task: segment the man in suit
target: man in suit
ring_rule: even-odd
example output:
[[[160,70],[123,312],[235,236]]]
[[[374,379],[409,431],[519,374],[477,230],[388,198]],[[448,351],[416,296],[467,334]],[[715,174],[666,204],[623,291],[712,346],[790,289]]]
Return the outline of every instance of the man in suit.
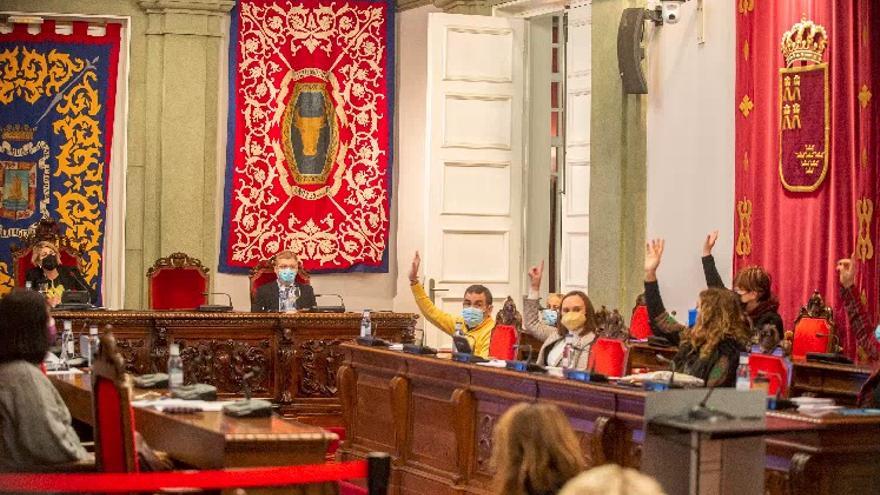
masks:
[[[275,272],[277,276],[277,281],[267,283],[259,287],[252,302],[251,312],[286,312],[311,308],[317,304],[312,286],[308,284],[298,284],[296,279],[299,267],[299,261],[295,253],[289,250],[284,250],[275,255]]]

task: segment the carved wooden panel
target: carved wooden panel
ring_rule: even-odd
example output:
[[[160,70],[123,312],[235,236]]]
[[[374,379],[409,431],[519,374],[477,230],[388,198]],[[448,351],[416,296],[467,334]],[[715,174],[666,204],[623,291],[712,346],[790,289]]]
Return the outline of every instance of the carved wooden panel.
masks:
[[[765,472],[765,494],[782,495],[794,495],[791,490],[790,482],[788,472],[768,469]]]
[[[126,339],[120,337],[117,341],[117,349],[123,356],[125,363],[125,371],[134,374],[144,374],[152,372],[148,363],[143,357],[147,350],[146,338]]]
[[[334,397],[337,393],[337,385],[336,378],[339,367],[342,362],[342,353],[338,346],[344,341],[338,339],[314,339],[304,341],[298,346],[296,354],[298,359],[300,372],[300,379],[298,383],[298,397],[318,397],[327,398]]]
[[[491,476],[493,472],[491,464],[493,448],[493,435],[496,422],[498,418],[489,414],[480,414],[477,421],[476,442],[477,447],[476,460],[476,468],[477,472]]]
[[[230,339],[223,340],[178,340],[181,347],[180,354],[184,364],[184,375],[185,383],[205,383],[216,386],[219,393],[243,393],[245,381],[253,394],[259,396],[267,396],[272,385],[270,381],[272,357],[270,355],[270,344],[268,339],[255,342],[238,341]],[[243,375],[253,371],[252,376],[246,382]]]

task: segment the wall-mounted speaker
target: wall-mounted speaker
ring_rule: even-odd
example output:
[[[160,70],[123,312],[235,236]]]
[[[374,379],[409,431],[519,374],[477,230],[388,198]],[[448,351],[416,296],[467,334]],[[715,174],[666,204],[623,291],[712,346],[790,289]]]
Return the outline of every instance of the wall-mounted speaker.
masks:
[[[645,28],[646,10],[642,8],[626,8],[622,13],[619,26],[617,43],[618,65],[623,85],[624,93],[629,94],[648,94],[647,83],[642,68],[641,63],[644,58],[644,50],[641,45]]]

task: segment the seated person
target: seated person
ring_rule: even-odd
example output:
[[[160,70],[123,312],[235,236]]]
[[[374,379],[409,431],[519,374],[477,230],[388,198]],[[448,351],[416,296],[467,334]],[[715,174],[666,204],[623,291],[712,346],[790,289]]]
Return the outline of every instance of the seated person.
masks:
[[[493,433],[493,462],[495,473],[492,493],[500,495],[555,495],[567,481],[585,469],[584,456],[578,438],[570,425],[569,420],[556,405],[545,403],[519,403],[507,410],[499,419]]]
[[[297,256],[293,251],[285,250],[275,254],[275,272],[277,276],[277,281],[264,284],[257,289],[251,307],[251,312],[284,312],[311,308],[316,305],[316,301],[313,288],[308,284],[297,284],[296,279],[300,264]]]
[[[734,275],[733,290],[739,295],[751,327],[753,339],[759,346],[758,350],[763,353],[772,354],[784,337],[784,328],[782,319],[778,312],[779,303],[771,288],[772,283],[770,275],[762,266],[750,266],[742,269]],[[724,288],[724,284],[717,270],[712,254],[712,250],[718,237],[718,230],[707,235],[704,242],[702,262],[705,276],[708,287],[715,287]],[[775,330],[775,343],[771,338]]]
[[[666,312],[660,294],[656,272],[662,258],[665,242],[661,239],[654,239],[647,244],[645,259],[645,296],[651,321],[663,322],[662,326],[652,327],[658,333],[679,346],[679,351],[673,359],[674,370],[703,379],[705,386],[710,387],[716,386],[729,387],[735,384],[739,355],[744,352],[751,337],[747,321],[740,305],[740,295],[726,289],[714,287],[701,291],[697,306],[698,312],[696,324],[692,329],[678,323]]]
[[[96,294],[83,278],[78,268],[60,265],[60,256],[58,248],[52,243],[47,241],[40,241],[33,247],[31,261],[34,266],[26,272],[26,282],[31,282],[32,290],[41,290],[45,289],[48,302],[52,308],[61,302],[61,296],[65,290],[88,291],[91,303],[96,303]]]
[[[23,471],[30,467],[45,466],[91,460],[91,455],[86,452],[71,425],[71,415],[55,388],[39,367],[49,350],[48,333],[49,316],[44,298],[36,292],[15,290],[0,301],[0,471]]]
[[[842,300],[846,309],[850,328],[854,334],[859,347],[864,351],[870,366],[875,370],[863,386],[858,398],[858,406],[865,407],[880,408],[880,356],[880,327],[872,332],[872,326],[864,305],[860,302],[858,288],[854,285],[857,272],[855,259],[842,259],[837,262],[837,270],[839,274],[840,290]]]
[[[554,326],[539,321],[538,291],[541,281],[543,265],[530,268],[529,272],[530,284],[529,295],[524,298],[523,313],[523,332],[543,341],[538,357],[537,364],[544,366],[562,366],[567,364],[569,368],[586,369],[591,345],[598,336],[598,325],[595,311],[589,297],[581,291],[571,291],[562,298],[560,312],[561,316]],[[575,364],[565,362],[566,336],[570,334],[574,335],[573,350],[574,354],[571,358]]]
[[[465,291],[461,316],[455,316],[447,313],[438,308],[433,304],[419,281],[418,276],[420,265],[420,256],[416,251],[409,276],[412,293],[422,315],[432,324],[448,335],[455,335],[456,323],[460,323],[464,334],[470,342],[474,355],[488,359],[490,345],[491,333],[495,325],[494,319],[490,316],[492,312],[492,294],[487,288],[481,285],[471,285]]]
[[[608,464],[595,467],[577,476],[568,482],[559,493],[559,495],[666,495],[659,483],[651,477],[631,468],[625,468],[615,464]]]

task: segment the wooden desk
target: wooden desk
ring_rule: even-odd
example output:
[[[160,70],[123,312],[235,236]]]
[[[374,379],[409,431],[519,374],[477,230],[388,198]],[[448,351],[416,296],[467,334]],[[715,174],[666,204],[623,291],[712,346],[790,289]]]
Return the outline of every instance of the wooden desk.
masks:
[[[267,418],[234,418],[226,416],[219,412],[206,412],[194,414],[167,414],[151,409],[135,407],[134,412],[135,427],[151,447],[166,452],[174,459],[199,469],[217,469],[231,467],[244,467],[324,463],[328,444],[337,436],[321,428],[274,416]],[[90,374],[49,376],[51,380],[67,405],[73,418],[93,425]],[[147,391],[135,389],[135,395]]]
[[[656,357],[659,355],[671,360],[676,354],[678,350],[676,347],[665,347],[655,346],[642,342],[628,344],[628,348],[627,361],[625,371],[626,374],[631,374],[635,368],[649,371],[669,370],[670,365],[661,361]]]
[[[338,345],[359,336],[361,314],[352,313],[332,314],[304,313],[290,314],[268,313],[226,313],[126,311],[94,311],[90,312],[52,312],[60,329],[64,320],[71,320],[76,334],[87,331],[87,324],[111,325],[128,372],[138,374],[166,371],[169,344],[173,342],[180,344],[186,383],[207,383],[216,386],[221,398],[240,397],[243,383],[242,376],[253,368],[259,370],[249,381],[253,396],[280,403],[283,416],[322,425],[341,425],[341,410],[337,396],[336,374],[342,355]],[[374,329],[379,336],[395,341],[412,342],[416,315],[377,312],[372,314]]]
[[[634,467],[640,466],[645,391],[611,384],[584,384],[541,375],[532,375],[347,344],[341,346],[346,358],[339,372],[340,393],[348,434],[341,450],[345,459],[360,458],[370,451],[386,451],[393,456],[392,493],[489,494],[493,429],[500,415],[515,403],[541,400],[559,405],[580,437],[589,466],[611,462]],[[767,414],[768,423],[777,429],[798,430],[809,424],[809,430],[768,439],[767,484],[771,494],[815,493],[828,494],[850,493],[849,488],[860,485],[862,493],[880,493],[880,418],[853,418],[809,419],[796,414]],[[809,487],[795,493],[791,489]]]
[[[856,404],[858,394],[862,386],[871,374],[870,368],[853,365],[820,363],[803,361],[793,363],[791,386],[790,396],[794,397],[807,394],[833,398],[840,404],[852,406]]]

